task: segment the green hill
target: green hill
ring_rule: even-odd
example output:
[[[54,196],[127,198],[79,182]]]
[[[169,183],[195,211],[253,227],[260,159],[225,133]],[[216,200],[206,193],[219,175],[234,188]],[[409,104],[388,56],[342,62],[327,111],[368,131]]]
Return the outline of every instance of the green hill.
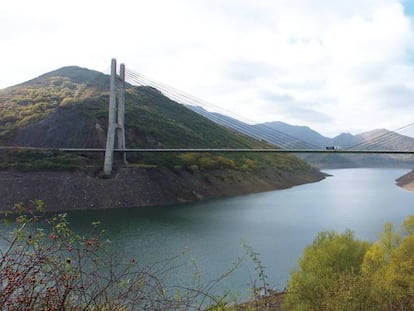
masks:
[[[84,153],[75,155],[53,151],[26,150],[0,150],[0,210],[17,202],[42,199],[55,209],[127,207],[149,205],[161,205],[285,188],[299,184],[321,180],[325,176],[296,157],[284,154],[222,153],[164,153],[142,153],[128,154],[128,168],[119,158],[115,163],[114,178],[106,179],[97,178],[102,173],[103,154]],[[54,148],[105,148],[106,139],[109,91],[109,75],[77,67],[64,67],[24,83],[0,91],[0,145]],[[126,112],[125,119],[127,147],[132,148],[270,148],[269,145],[217,124],[173,101],[154,88],[128,85],[126,92]]]
[[[109,77],[99,72],[77,67],[64,67],[24,83],[0,91],[0,145],[60,148],[105,148],[109,93]],[[216,124],[173,101],[154,88],[128,85],[126,92],[126,132],[127,146],[131,148],[263,148],[270,147],[263,143]],[[170,167],[198,165],[205,169],[222,167],[251,169],[256,167],[270,165],[281,170],[298,171],[310,168],[306,163],[292,156],[286,155],[255,155],[251,154],[241,155],[141,155],[137,154],[129,157],[135,163],[157,164],[157,161]]]
[[[8,88],[0,91],[0,144],[39,147],[104,147],[102,130],[106,132],[109,77],[98,72],[76,67],[64,67],[14,87]],[[126,94],[126,125],[128,146],[148,148],[178,147],[209,147],[213,148],[224,147],[259,147],[258,143],[252,140],[220,127],[162,95],[158,90],[148,87],[136,87],[128,85]]]

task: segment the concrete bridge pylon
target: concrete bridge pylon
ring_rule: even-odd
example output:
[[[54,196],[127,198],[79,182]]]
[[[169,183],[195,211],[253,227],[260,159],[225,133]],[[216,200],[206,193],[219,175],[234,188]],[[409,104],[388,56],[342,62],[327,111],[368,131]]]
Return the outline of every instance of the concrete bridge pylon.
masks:
[[[125,64],[120,64],[120,74],[117,76],[117,64],[116,59],[112,59],[111,62],[110,89],[108,119],[107,137],[104,162],[104,169],[103,171],[105,176],[110,176],[113,167],[114,155],[115,141],[117,141],[117,149],[125,149],[126,145],[125,140],[125,127],[124,123],[125,117]],[[126,163],[126,153],[123,153],[124,162]]]

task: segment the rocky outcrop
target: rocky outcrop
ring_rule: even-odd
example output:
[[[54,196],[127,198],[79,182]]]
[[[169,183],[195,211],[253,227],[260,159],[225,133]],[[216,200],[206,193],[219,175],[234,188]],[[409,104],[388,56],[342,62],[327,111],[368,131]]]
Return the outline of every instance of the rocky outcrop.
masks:
[[[81,109],[66,109],[58,108],[56,111],[50,114],[44,119],[30,124],[24,127],[18,128],[12,144],[18,146],[44,147],[47,148],[103,148],[106,143],[106,131],[98,120],[85,114]]]

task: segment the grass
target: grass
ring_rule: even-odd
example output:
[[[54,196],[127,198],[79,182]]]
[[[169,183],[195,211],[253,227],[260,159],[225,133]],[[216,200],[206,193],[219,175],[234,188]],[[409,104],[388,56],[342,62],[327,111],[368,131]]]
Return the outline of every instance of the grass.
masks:
[[[22,172],[33,171],[73,171],[81,167],[84,161],[81,157],[75,155],[67,154],[56,151],[23,150],[8,150],[0,152],[0,169],[15,169]]]

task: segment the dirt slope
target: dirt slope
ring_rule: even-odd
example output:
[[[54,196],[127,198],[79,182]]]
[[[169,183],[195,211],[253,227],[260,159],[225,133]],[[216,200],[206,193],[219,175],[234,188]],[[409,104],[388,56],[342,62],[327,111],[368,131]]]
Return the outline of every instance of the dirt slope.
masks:
[[[313,170],[293,174],[285,173],[281,174],[271,169],[262,170],[255,173],[228,170],[212,171],[207,174],[200,172],[193,173],[185,171],[178,173],[162,168],[123,168],[116,171],[112,179],[103,179],[84,172],[32,172],[0,171],[0,211],[10,209],[15,203],[22,202],[27,203],[35,199],[40,199],[47,203],[47,210],[56,211],[86,209],[100,209],[165,205],[196,201],[286,188],[301,184],[318,181],[324,178],[324,174]]]

